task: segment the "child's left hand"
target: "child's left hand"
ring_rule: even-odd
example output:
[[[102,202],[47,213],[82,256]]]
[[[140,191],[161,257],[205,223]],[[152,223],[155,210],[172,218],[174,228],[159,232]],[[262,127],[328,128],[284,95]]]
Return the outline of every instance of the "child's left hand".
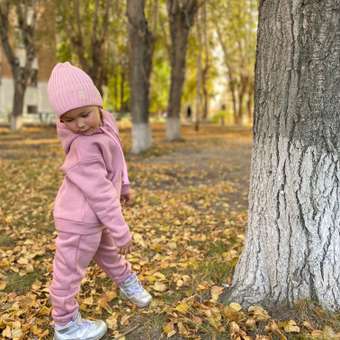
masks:
[[[133,246],[133,242],[131,239],[127,244],[118,248],[118,253],[121,255],[129,255],[127,254],[131,253]]]
[[[123,206],[131,206],[133,202],[133,194],[130,188],[129,192],[122,194],[121,195],[120,200]]]

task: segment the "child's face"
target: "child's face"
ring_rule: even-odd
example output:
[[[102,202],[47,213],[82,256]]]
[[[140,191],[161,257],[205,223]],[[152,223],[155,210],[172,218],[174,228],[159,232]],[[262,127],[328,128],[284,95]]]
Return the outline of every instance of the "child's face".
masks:
[[[77,134],[90,135],[97,129],[101,126],[101,114],[98,106],[87,106],[71,110],[62,115],[60,119],[68,129]]]

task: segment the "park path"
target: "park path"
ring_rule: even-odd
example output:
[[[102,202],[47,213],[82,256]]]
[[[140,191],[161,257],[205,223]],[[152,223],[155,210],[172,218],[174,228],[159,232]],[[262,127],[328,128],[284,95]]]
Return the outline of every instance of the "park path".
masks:
[[[185,131],[185,140],[176,144],[171,151],[145,157],[137,157],[129,156],[129,166],[132,171],[132,175],[137,173],[140,175],[132,178],[132,184],[142,191],[154,192],[155,196],[167,191],[169,197],[181,197],[181,193],[202,188],[202,194],[207,193],[207,188],[211,187],[216,193],[213,197],[214,202],[207,208],[199,204],[195,206],[194,202],[185,202],[194,206],[196,213],[206,213],[215,216],[223,224],[224,217],[241,216],[244,222],[235,227],[241,231],[244,225],[248,207],[248,197],[251,149],[251,132],[247,130],[236,131],[225,129],[221,133],[199,134],[191,134]],[[144,326],[133,331],[127,335],[126,340],[163,339],[159,328],[155,325],[150,327]],[[186,195],[184,194],[182,199],[177,200],[179,210],[182,202],[184,202]],[[218,190],[225,185],[230,186],[231,190]],[[173,336],[173,340],[181,340],[181,336]],[[153,180],[149,173],[155,173]],[[211,336],[201,338],[208,340]]]
[[[133,207],[124,212],[134,231],[144,242],[139,242],[133,255],[135,259],[142,259],[144,281],[157,300],[156,306],[140,312],[117,300],[111,304],[120,321],[122,316],[130,318],[129,324],[119,328],[123,332],[128,331],[127,340],[151,340],[165,338],[162,329],[166,316],[162,310],[175,308],[176,304],[192,294],[190,285],[178,290],[174,286],[181,275],[193,277],[193,285],[208,281],[218,285],[223,280],[229,280],[233,266],[242,245],[242,236],[246,222],[251,148],[251,134],[249,130],[205,126],[196,134],[191,127],[183,127],[184,141],[168,143],[164,140],[164,125],[154,128],[154,147],[144,154],[138,156],[127,153],[130,179],[138,199]],[[10,270],[6,271],[7,293],[14,292],[20,297],[30,293],[30,288],[38,276],[43,287],[47,287],[50,276],[54,230],[49,210],[62,177],[59,168],[63,160],[62,150],[56,137],[54,129],[37,129],[14,133],[0,133],[0,164],[3,170],[0,177],[1,210],[6,214],[6,225],[0,240],[0,247],[12,248],[17,244],[15,258],[21,258],[21,246],[28,240],[46,254],[33,260],[33,265],[40,269],[23,275],[19,282]],[[97,275],[101,273],[95,265],[89,268],[88,281],[91,286],[83,287],[82,298],[97,297],[105,291],[112,289],[111,279],[103,278],[98,284]],[[161,294],[154,290],[153,283],[147,279],[159,271],[165,272],[163,282],[170,288]],[[130,149],[130,129],[122,129],[121,134],[126,150]],[[190,259],[195,259],[200,269],[194,270],[182,265]],[[29,322],[32,312],[28,306],[24,310],[23,322]],[[92,316],[96,314],[93,306],[88,306],[85,311]],[[49,305],[46,294],[40,297],[40,303]],[[44,327],[49,327],[49,317],[44,315]],[[227,264],[222,256],[226,252],[231,255]],[[17,267],[22,271],[27,270],[18,263]],[[112,339],[111,331],[104,340]],[[139,327],[130,332],[134,325]],[[182,239],[184,227],[186,236]],[[159,268],[160,260],[163,267]],[[174,268],[173,263],[179,264]]]
[[[159,170],[165,169],[166,178],[160,179],[146,185],[150,188],[161,188],[165,190],[180,190],[185,187],[203,185],[218,185],[218,183],[227,182],[231,183],[233,190],[224,197],[233,212],[248,209],[248,198],[250,167],[251,153],[251,132],[247,129],[243,129],[235,131],[226,129],[223,134],[218,134],[212,138],[208,136],[206,138],[198,139],[194,136],[190,137],[183,143],[177,144],[175,151],[156,156],[145,158],[139,161],[147,167],[151,165]]]

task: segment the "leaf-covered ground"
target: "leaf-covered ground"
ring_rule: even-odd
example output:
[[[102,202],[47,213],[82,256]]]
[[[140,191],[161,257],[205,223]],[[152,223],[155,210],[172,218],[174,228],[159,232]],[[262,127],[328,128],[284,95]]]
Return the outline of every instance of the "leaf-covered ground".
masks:
[[[256,305],[245,311],[237,303],[224,306],[218,302],[224,285],[230,284],[233,270],[243,245],[247,213],[247,199],[251,146],[251,131],[210,126],[206,126],[197,133],[187,126],[183,129],[185,141],[170,143],[164,141],[163,126],[153,126],[155,147],[141,156],[128,155],[129,174],[135,193],[135,205],[125,209],[124,214],[134,234],[135,248],[128,258],[144,284],[155,298],[150,308],[141,310],[120,299],[118,289],[95,264],[91,266],[83,282],[79,299],[82,315],[91,318],[103,318],[111,329],[105,339],[233,339],[340,339],[339,316],[327,313],[317,306],[302,301],[294,310],[279,310],[272,314]],[[53,128],[28,128],[19,134],[2,129],[0,133],[0,333],[3,339],[52,339],[52,333],[48,287],[50,281],[55,235],[51,214],[52,202],[63,177],[58,169],[64,157]],[[125,150],[130,150],[129,129],[121,129]]]

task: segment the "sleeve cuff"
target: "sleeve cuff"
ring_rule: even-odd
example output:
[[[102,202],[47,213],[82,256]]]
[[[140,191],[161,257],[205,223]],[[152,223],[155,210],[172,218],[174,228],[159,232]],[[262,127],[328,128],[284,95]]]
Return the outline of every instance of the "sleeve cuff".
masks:
[[[130,190],[130,184],[124,184],[122,185],[121,194],[128,194]]]
[[[122,237],[118,239],[116,238],[114,238],[115,243],[117,247],[121,247],[125,245],[132,239],[132,235],[131,235],[130,231],[127,231]]]

